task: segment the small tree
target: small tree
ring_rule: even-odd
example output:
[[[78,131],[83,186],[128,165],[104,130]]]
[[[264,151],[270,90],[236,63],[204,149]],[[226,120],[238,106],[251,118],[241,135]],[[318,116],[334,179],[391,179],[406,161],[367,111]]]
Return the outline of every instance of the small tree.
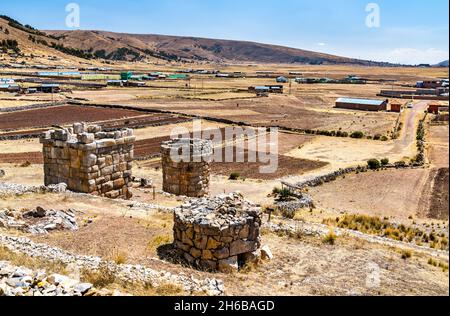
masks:
[[[381,166],[381,162],[379,160],[375,159],[371,159],[368,161],[368,165],[369,169],[374,170],[378,170]]]
[[[381,160],[381,165],[384,166],[388,165],[389,163],[389,159],[387,158],[385,158]]]

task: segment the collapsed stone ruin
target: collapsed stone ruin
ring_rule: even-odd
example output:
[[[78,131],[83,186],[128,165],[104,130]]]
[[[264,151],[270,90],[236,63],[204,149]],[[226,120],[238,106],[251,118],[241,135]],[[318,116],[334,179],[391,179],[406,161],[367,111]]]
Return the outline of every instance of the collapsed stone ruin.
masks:
[[[212,198],[194,199],[190,202],[183,205],[175,210],[174,217],[174,245],[188,263],[198,268],[210,271],[230,272],[236,271],[247,263],[257,260],[260,255],[261,242],[260,238],[261,218],[262,214],[261,209],[245,199],[238,192],[227,195],[222,195]]]
[[[60,230],[77,231],[78,227],[74,210],[46,210],[41,207],[37,207],[36,209],[28,210],[12,210],[8,209],[0,210],[0,226],[9,229],[14,229],[20,231],[37,235],[42,234],[46,234],[52,231]]]
[[[54,184],[66,183],[69,190],[76,192],[85,193],[112,198],[130,199],[132,195],[129,189],[132,181],[132,162],[134,158],[134,142],[133,129],[127,129],[111,132],[103,132],[99,125],[88,125],[84,123],[74,123],[73,127],[56,129],[45,132],[40,139],[43,146],[45,181],[46,186]]]
[[[212,142],[208,140],[194,139],[176,139],[161,143],[163,179],[163,191],[180,196],[195,197],[203,197],[209,193],[210,171],[210,164],[213,153]]]

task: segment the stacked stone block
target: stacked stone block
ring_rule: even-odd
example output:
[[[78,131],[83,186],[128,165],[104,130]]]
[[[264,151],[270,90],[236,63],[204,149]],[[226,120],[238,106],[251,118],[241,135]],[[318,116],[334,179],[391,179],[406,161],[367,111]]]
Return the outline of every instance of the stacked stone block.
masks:
[[[174,194],[179,196],[196,197],[203,197],[209,193],[210,171],[210,163],[212,160],[213,150],[211,141],[198,139],[176,139],[162,143],[161,149],[162,159],[163,181],[163,190],[168,193]]]
[[[112,198],[121,198],[128,199],[132,196],[129,188],[132,184],[132,162],[134,158],[134,141],[133,130],[129,129],[111,132],[103,132],[99,125],[88,125],[84,123],[74,123],[73,127],[56,129],[45,132],[40,139],[43,146],[45,185],[66,183],[70,191],[85,193]]]
[[[229,195],[223,195],[212,198],[204,198],[192,201],[175,210],[174,217],[174,247],[179,250],[186,261],[193,266],[210,271],[231,272],[235,271],[248,262],[259,258],[261,242],[260,238],[261,220],[261,209],[245,199],[239,194],[234,193]]]

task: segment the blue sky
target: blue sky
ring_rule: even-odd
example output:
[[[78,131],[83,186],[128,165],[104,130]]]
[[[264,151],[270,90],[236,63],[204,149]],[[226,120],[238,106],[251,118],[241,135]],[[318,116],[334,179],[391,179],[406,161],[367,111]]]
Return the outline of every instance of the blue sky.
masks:
[[[80,0],[76,1],[54,0],[32,0],[10,1],[1,0],[0,12],[39,29],[69,29],[65,24],[66,15],[65,6],[72,2],[79,4],[81,10],[80,29],[108,30],[118,32],[196,36],[214,38],[245,40],[276,44],[346,56],[367,59],[414,64],[421,63],[435,63],[449,58],[449,4],[448,0],[317,0],[131,0],[127,1],[109,0]],[[380,10],[380,28],[370,28],[366,27],[366,5],[371,2],[378,3]]]

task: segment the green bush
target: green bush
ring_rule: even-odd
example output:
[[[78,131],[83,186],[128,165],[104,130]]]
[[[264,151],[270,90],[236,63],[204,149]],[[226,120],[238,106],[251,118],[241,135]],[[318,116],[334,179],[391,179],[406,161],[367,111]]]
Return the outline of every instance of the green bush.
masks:
[[[389,163],[389,159],[387,158],[385,158],[381,160],[381,165],[384,166],[388,165]]]
[[[379,160],[375,159],[371,159],[368,161],[368,165],[369,169],[374,170],[378,170],[381,166],[381,162]]]
[[[240,173],[236,172],[234,172],[230,174],[229,179],[230,180],[238,180],[240,177]]]
[[[351,138],[360,139],[364,138],[364,133],[360,131],[355,131],[357,132],[353,132],[350,136]]]

